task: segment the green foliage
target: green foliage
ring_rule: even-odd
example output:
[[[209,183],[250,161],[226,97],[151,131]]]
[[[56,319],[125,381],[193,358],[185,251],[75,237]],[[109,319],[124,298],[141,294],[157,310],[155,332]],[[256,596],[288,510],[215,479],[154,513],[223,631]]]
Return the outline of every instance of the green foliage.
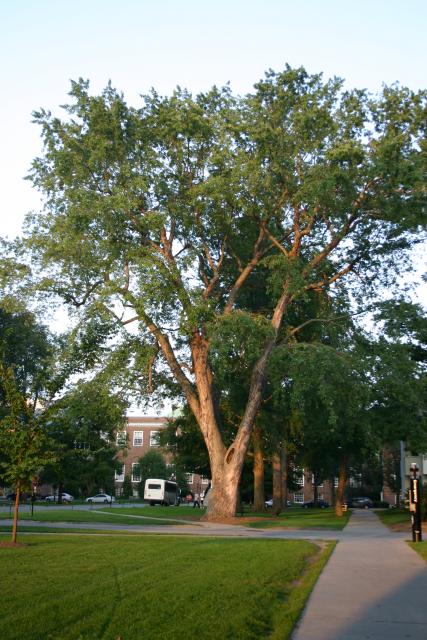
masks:
[[[371,409],[385,442],[393,443],[398,440],[404,440],[415,450],[422,450],[427,447],[427,425],[426,421],[427,397],[426,358],[427,350],[427,319],[425,313],[420,307],[401,299],[395,301],[389,300],[381,306],[376,316],[379,327],[383,329],[383,334],[374,344],[370,345],[370,355],[375,386],[375,400]]]
[[[42,397],[48,384],[54,345],[51,337],[45,328],[37,322],[35,316],[27,310],[8,312],[3,305],[0,309],[0,356],[6,368],[10,367],[16,384],[20,392],[30,398]],[[0,391],[0,413],[2,409],[4,398]]]
[[[159,442],[162,449],[172,457],[173,464],[180,477],[182,473],[196,473],[205,477],[211,477],[208,453],[200,430],[191,412],[187,406],[180,413],[164,430],[163,428],[159,434]],[[181,489],[185,489],[184,485]]]
[[[25,490],[31,490],[32,482],[47,465],[55,461],[54,445],[44,427],[46,412],[46,405],[49,400],[49,376],[52,370],[53,342],[46,329],[37,323],[33,314],[22,309],[11,312],[2,307],[0,309],[0,477],[4,485]]]
[[[43,156],[34,161],[30,178],[45,195],[45,212],[29,218],[25,245],[44,272],[38,286],[77,307],[96,308],[96,317],[88,318],[81,338],[89,364],[93,365],[114,327],[114,315],[121,303],[139,318],[139,336],[145,340],[155,326],[174,340],[179,355],[188,359],[185,348],[194,331],[213,326],[212,363],[218,376],[227,351],[250,371],[270,331],[271,312],[285,285],[294,305],[315,285],[327,288],[338,273],[354,266],[372,282],[375,274],[390,278],[396,270],[389,262],[416,238],[424,196],[423,185],[423,114],[425,94],[398,87],[385,88],[376,98],[360,90],[344,91],[342,82],[287,67],[281,73],[270,72],[256,85],[254,94],[242,98],[234,97],[228,87],[193,96],[180,88],[171,97],[145,96],[140,110],[128,106],[121,95],[109,85],[100,96],[91,96],[88,81],[73,82],[64,120],[42,109],[33,115],[41,127],[45,148]],[[252,288],[264,279],[263,310],[256,316],[223,317],[223,307],[236,280],[259,249],[260,253],[238,293],[243,308]],[[149,369],[162,376],[165,393],[176,392],[173,380],[165,381],[165,350],[155,359],[155,366],[136,369],[141,384]]]
[[[47,468],[43,476],[44,480],[57,485],[62,484],[77,495],[88,495],[97,490],[113,491],[113,479],[118,449],[116,445],[116,432],[122,429],[125,421],[125,410],[127,405],[120,393],[114,393],[102,379],[95,378],[89,381],[79,381],[52,406],[45,421],[47,432],[55,442],[55,448],[57,456],[57,463]]]
[[[126,499],[129,499],[133,494],[133,489],[131,479],[130,477],[127,473],[124,478],[124,479],[122,487],[122,497]]]
[[[0,462],[0,466],[4,483],[10,486],[19,487],[21,491],[31,488],[32,481],[46,465],[55,461],[55,457],[53,443],[47,435],[43,427],[41,416],[36,413],[35,407],[28,403],[27,397],[18,389],[12,368],[6,368],[0,361],[0,386],[4,396],[4,404],[6,411],[6,416],[0,419],[0,446],[3,458]]]

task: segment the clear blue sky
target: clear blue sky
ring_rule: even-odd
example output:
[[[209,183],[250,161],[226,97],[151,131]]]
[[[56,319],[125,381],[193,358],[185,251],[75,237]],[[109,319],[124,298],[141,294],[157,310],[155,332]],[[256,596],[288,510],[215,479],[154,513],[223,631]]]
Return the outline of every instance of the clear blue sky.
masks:
[[[417,0],[158,0],[0,0],[0,70],[3,93],[0,122],[2,151],[0,173],[2,200],[0,235],[18,234],[24,213],[37,206],[38,200],[30,185],[22,180],[32,160],[40,151],[39,130],[31,121],[31,111],[41,106],[56,111],[59,104],[66,102],[70,79],[89,78],[94,91],[100,91],[110,79],[117,88],[123,91],[129,103],[138,104],[138,96],[153,86],[161,93],[168,93],[178,84],[196,92],[229,81],[236,92],[246,93],[269,67],[279,71],[287,61],[293,66],[303,65],[311,72],[323,71],[326,77],[335,75],[345,78],[349,86],[366,87],[375,92],[384,83],[398,81],[415,89],[426,86],[427,55],[426,51],[427,1]]]

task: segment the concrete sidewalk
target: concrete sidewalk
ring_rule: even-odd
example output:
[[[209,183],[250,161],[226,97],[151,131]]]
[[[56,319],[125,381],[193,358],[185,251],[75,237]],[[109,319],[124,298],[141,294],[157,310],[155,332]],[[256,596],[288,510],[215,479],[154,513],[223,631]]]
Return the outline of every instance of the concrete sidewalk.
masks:
[[[320,577],[310,597],[302,617],[292,636],[292,640],[427,640],[427,563],[407,545],[401,536],[390,533],[373,512],[366,510],[354,511],[346,528],[341,534],[336,548]]]

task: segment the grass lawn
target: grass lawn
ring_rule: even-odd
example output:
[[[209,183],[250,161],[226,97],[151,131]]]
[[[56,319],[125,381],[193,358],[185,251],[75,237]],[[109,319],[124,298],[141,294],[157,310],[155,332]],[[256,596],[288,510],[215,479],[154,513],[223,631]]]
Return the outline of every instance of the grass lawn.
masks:
[[[414,543],[409,543],[411,547],[421,555],[427,563],[427,541],[422,541],[424,542]]]
[[[205,509],[194,509],[190,507],[113,507],[113,508],[101,506],[92,510],[39,508],[35,510],[33,519],[28,511],[20,512],[20,524],[21,530],[27,520],[43,522],[103,523],[109,524],[134,525],[153,525],[180,524],[174,520],[179,520],[182,524],[196,522],[204,515]],[[256,528],[291,528],[304,529],[314,528],[336,530],[342,530],[347,523],[350,512],[345,513],[342,518],[336,517],[332,509],[303,509],[298,507],[288,508],[288,509],[277,517],[268,512],[256,514],[250,511],[245,511],[242,517],[237,517],[234,523]],[[9,513],[0,513],[0,520],[10,518]]]
[[[59,509],[54,510],[50,509],[45,510],[36,510],[32,519],[30,512],[21,512],[19,518],[19,523],[23,524],[28,521],[51,522],[99,523],[119,524],[128,525],[159,525],[174,524],[166,520],[159,518],[155,520],[132,517],[125,515],[121,516],[121,510],[115,510],[112,514],[110,510],[104,510],[100,513],[88,510],[83,510]],[[9,513],[0,513],[0,521],[6,519],[10,519]]]
[[[0,548],[0,571],[2,587],[0,602],[0,639],[7,640],[205,640],[216,639],[243,640],[266,638],[285,640],[289,635],[320,572],[334,546],[328,543],[322,551],[314,544],[304,541],[219,539],[209,538],[98,536],[39,536],[20,537],[27,546],[19,548]]]
[[[155,507],[113,507],[112,509],[108,507],[101,507],[100,510],[106,513],[118,513],[133,516],[141,516],[147,518],[159,518],[197,521],[203,516],[206,510],[205,508],[195,508],[184,506],[169,506],[165,507],[156,505]]]
[[[408,509],[389,509],[387,510],[379,510],[375,512],[383,523],[392,530],[397,530],[404,531],[407,527],[408,533],[411,529],[411,520],[410,513]]]
[[[342,517],[337,517],[332,509],[304,509],[296,507],[294,508],[289,508],[277,517],[266,514],[257,521],[248,523],[250,527],[261,528],[271,528],[275,527],[284,528],[296,528],[300,529],[311,528],[319,528],[335,530],[342,530],[346,525],[352,512],[345,512]]]
[[[63,533],[79,534],[77,533],[91,534],[95,535],[100,534],[129,535],[142,535],[138,532],[114,530],[109,529],[107,524],[104,529],[85,528],[83,523],[81,527],[53,526],[48,526],[40,524],[40,525],[33,526],[19,525],[18,530],[18,538],[20,533],[46,533],[50,534]],[[11,526],[0,525],[0,533],[11,533]],[[10,536],[6,539],[10,539]]]

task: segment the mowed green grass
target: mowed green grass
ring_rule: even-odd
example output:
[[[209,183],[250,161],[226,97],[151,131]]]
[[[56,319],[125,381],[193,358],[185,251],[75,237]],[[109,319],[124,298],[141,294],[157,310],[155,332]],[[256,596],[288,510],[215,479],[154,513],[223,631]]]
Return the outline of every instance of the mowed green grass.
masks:
[[[424,542],[414,543],[409,543],[411,547],[421,555],[427,563],[427,541],[422,541]]]
[[[22,528],[28,520],[43,522],[55,522],[88,524],[93,523],[118,524],[127,526],[138,525],[172,525],[181,523],[181,524],[197,522],[205,514],[205,509],[194,509],[190,507],[115,507],[111,508],[103,506],[96,510],[62,509],[36,509],[32,518],[27,510],[20,513],[20,524]],[[332,509],[303,509],[299,507],[293,507],[287,509],[277,517],[268,512],[255,514],[249,510],[244,512],[245,519],[241,519],[241,525],[257,528],[286,528],[307,529],[312,528],[336,530],[342,530],[347,523],[351,512],[346,512],[342,518],[338,518]],[[2,519],[10,518],[9,513],[1,513],[0,518],[0,524]],[[238,516],[235,522],[239,523],[240,518]],[[246,518],[254,521],[248,522]]]
[[[315,544],[304,541],[262,540],[246,540],[164,536],[38,536],[20,537],[27,546],[20,548],[0,548],[1,597],[0,602],[0,639],[5,640],[202,640],[218,639],[241,640],[261,638],[287,639],[321,569],[332,551],[333,545],[329,543],[321,552]]]
[[[249,526],[256,528],[275,528],[273,527],[302,529],[309,528],[315,528],[335,530],[342,530],[346,525],[351,514],[349,511],[344,513],[342,517],[336,516],[333,509],[304,509],[296,507],[292,507],[287,509],[277,517],[265,515],[257,521],[249,523]]]
[[[206,511],[206,508],[194,508],[186,506],[169,506],[165,507],[156,505],[155,507],[146,506],[134,507],[113,507],[112,512],[133,516],[141,516],[145,518],[155,518],[174,519],[194,521],[199,521]],[[101,507],[100,511],[107,513],[111,511],[109,507]]]
[[[407,524],[409,529],[411,525],[411,517],[410,513],[408,509],[389,509],[387,510],[379,510],[375,512],[383,523],[384,524],[389,527],[393,525]]]
[[[172,523],[159,517],[158,519],[144,519],[140,517],[133,517],[125,513],[118,509],[113,511],[102,510],[101,514],[97,511],[61,509],[51,509],[43,510],[35,510],[32,518],[30,512],[21,512],[19,516],[19,522],[23,524],[28,521],[49,522],[98,523],[120,524],[129,526],[134,525],[164,525]],[[10,519],[9,513],[0,513],[0,520]],[[134,512],[134,516],[140,515]],[[144,511],[145,516],[145,508],[139,511]]]

